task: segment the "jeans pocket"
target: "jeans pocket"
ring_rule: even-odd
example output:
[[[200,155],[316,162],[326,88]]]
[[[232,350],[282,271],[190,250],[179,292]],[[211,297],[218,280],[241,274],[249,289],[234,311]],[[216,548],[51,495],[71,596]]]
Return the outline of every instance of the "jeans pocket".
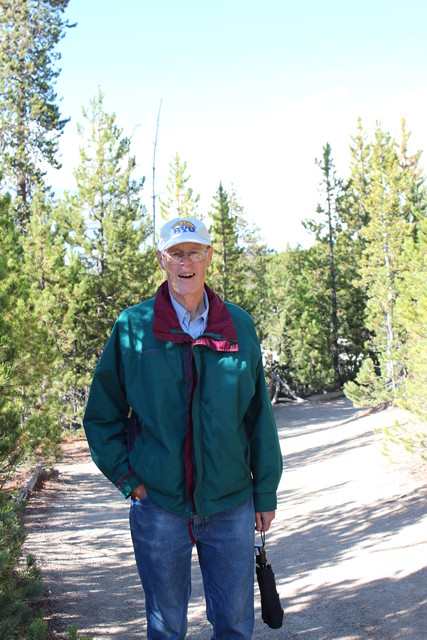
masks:
[[[132,505],[143,505],[141,504],[147,505],[151,503],[152,503],[147,493],[146,495],[139,499],[135,498],[131,496],[131,499]]]

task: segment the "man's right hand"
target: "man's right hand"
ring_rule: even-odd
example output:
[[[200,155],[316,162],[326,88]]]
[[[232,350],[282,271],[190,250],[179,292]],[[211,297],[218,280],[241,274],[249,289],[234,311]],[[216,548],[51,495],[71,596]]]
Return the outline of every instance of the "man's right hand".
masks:
[[[138,500],[140,500],[147,496],[147,493],[145,489],[145,485],[142,483],[136,487],[131,493],[130,495],[134,498]]]

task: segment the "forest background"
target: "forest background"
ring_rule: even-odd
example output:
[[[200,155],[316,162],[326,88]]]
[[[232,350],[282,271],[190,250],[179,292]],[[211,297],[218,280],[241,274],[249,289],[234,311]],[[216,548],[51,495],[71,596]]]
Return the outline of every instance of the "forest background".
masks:
[[[23,628],[44,630],[42,617],[31,622],[33,614],[26,603],[37,591],[39,574],[32,559],[24,571],[15,572],[22,537],[6,484],[21,465],[57,457],[63,434],[80,428],[93,370],[119,312],[153,295],[162,278],[155,259],[156,230],[163,220],[186,215],[210,219],[214,258],[207,281],[223,298],[241,305],[253,316],[262,345],[267,376],[273,392],[280,377],[293,397],[340,389],[359,406],[398,404],[426,419],[426,188],[420,150],[411,150],[410,134],[403,119],[398,139],[378,125],[370,136],[359,119],[349,140],[350,160],[345,177],[337,173],[330,144],[326,141],[315,162],[320,185],[317,207],[302,224],[312,237],[311,247],[289,246],[282,252],[268,248],[259,229],[248,217],[236,191],[219,182],[208,210],[201,210],[199,194],[191,188],[188,165],[177,152],[171,159],[166,192],[158,198],[154,190],[155,149],[154,145],[152,207],[142,204],[146,178],[139,176],[131,136],[125,135],[114,112],[108,112],[100,87],[84,109],[79,127],[80,157],[74,169],[75,187],[58,195],[49,180],[52,169],[59,169],[58,147],[68,119],[60,111],[55,85],[60,74],[58,44],[73,27],[64,15],[70,0],[0,0],[0,361],[0,510],[1,514],[0,583],[0,637],[24,637]],[[397,426],[394,435],[409,447],[425,451],[425,434],[400,432]]]

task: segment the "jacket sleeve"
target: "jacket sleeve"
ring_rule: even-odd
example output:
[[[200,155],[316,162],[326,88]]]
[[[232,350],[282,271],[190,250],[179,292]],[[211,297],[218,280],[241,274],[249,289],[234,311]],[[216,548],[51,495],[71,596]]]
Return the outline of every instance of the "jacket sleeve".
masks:
[[[277,506],[277,490],[281,476],[283,464],[276,424],[265,379],[261,356],[258,362],[255,386],[255,392],[245,417],[245,424],[250,439],[251,457],[251,468],[253,479],[255,512],[274,511]]]
[[[85,432],[94,462],[105,476],[116,485],[124,497],[128,497],[133,489],[142,482],[135,474],[129,463],[127,443],[127,426],[129,411],[124,384],[124,378],[120,345],[120,328],[117,321],[96,368],[93,379],[83,421]]]

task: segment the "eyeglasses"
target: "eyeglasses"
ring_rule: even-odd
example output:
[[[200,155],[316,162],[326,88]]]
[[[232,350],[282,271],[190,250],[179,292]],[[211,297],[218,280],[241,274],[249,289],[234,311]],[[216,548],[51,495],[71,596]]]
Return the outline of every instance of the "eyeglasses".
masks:
[[[184,256],[186,256],[194,263],[200,262],[206,258],[207,249],[202,249],[198,250],[193,250],[188,252],[178,251],[164,251],[163,254],[167,261],[173,264],[180,264],[183,260]]]

